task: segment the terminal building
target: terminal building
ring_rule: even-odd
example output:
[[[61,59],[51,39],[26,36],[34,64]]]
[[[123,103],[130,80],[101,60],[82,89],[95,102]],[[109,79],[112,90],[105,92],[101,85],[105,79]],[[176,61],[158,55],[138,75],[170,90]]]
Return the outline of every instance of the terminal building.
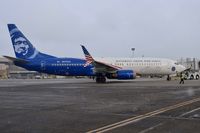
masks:
[[[9,74],[9,64],[8,60],[7,60],[4,58],[0,58],[0,79],[4,79],[8,78]]]
[[[29,71],[20,67],[15,66],[12,62],[5,58],[1,57],[0,58],[0,79],[14,78],[19,79],[31,79],[38,75],[40,75],[40,74],[34,71]]]

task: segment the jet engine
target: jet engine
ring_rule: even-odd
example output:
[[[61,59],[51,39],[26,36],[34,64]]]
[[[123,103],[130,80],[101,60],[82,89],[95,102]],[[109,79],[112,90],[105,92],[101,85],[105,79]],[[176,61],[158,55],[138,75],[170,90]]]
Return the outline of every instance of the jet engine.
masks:
[[[119,70],[117,71],[115,72],[117,73],[112,73],[106,74],[106,77],[110,79],[117,79],[122,80],[135,79],[136,77],[136,73],[132,70]]]

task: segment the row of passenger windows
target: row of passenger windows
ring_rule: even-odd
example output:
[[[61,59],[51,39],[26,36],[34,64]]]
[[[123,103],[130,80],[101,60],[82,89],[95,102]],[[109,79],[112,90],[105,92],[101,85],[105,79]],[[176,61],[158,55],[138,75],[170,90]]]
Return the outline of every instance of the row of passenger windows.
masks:
[[[53,66],[84,66],[86,64],[50,64]],[[91,64],[90,63],[90,65],[91,65]]]
[[[129,67],[134,66],[161,66],[161,63],[157,63],[151,62],[153,63],[115,63],[116,66],[131,66]]]
[[[123,67],[121,66],[130,66],[128,67],[135,66],[159,66],[162,64],[160,63],[115,63],[114,65]],[[53,66],[83,66],[86,64],[50,64]]]
[[[162,61],[159,60],[116,60],[117,63],[121,63],[124,62],[122,63],[131,62],[136,62],[140,63],[145,62],[149,62],[158,63]]]

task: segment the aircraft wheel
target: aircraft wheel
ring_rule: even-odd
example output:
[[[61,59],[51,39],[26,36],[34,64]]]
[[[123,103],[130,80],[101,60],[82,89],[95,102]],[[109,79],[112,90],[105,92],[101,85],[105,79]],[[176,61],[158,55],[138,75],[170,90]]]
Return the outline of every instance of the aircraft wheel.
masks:
[[[193,80],[194,78],[193,74],[192,76],[191,74],[190,80]]]
[[[100,78],[98,77],[96,77],[96,83],[99,83],[100,82]]]
[[[106,82],[106,78],[103,76],[99,76],[101,77],[96,77],[96,83],[105,83]]]
[[[199,75],[196,75],[196,80],[200,79],[199,78]]]
[[[106,82],[106,78],[104,77],[102,77],[102,83],[105,83]]]
[[[170,81],[171,79],[172,78],[168,75],[167,77],[167,81]]]

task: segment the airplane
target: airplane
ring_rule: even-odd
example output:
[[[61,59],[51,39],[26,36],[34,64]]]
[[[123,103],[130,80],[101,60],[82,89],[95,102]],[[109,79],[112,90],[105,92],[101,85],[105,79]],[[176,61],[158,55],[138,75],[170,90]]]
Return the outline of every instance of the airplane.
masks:
[[[110,57],[96,58],[91,60],[91,56],[87,50],[83,45],[82,47],[83,51],[85,55],[86,60],[94,66],[95,66],[95,71],[102,73],[106,73],[107,69],[106,71],[105,68],[103,68],[102,63],[108,65],[120,68],[120,69],[125,70],[134,71],[136,76],[147,75],[153,76],[154,75],[164,76],[165,75],[174,75],[186,71],[184,70],[188,70],[182,65],[177,63],[178,62],[170,59],[162,58],[138,57],[136,58],[114,58]],[[113,78],[108,75],[106,75],[106,77],[111,79]],[[90,57],[90,60],[88,60],[88,57]],[[99,66],[99,62],[101,63]]]
[[[31,43],[16,26],[15,24],[8,24],[8,28],[13,46],[16,57],[4,56],[6,58],[12,61],[17,66],[24,68],[28,70],[35,71],[42,73],[65,76],[85,76],[96,77],[96,83],[106,83],[106,78],[111,79],[127,80],[131,79],[135,79],[137,74],[140,73],[151,71],[151,73],[155,72],[150,69],[145,70],[141,71],[141,65],[143,60],[136,59],[135,62],[138,62],[138,67],[133,68],[128,61],[131,61],[133,66],[133,59],[125,58],[127,59],[121,59],[115,58],[117,59],[106,58],[97,60],[92,57],[89,53],[87,49],[82,45],[81,46],[83,51],[85,55],[85,59],[75,58],[60,58],[50,55],[41,52],[36,49]],[[149,62],[149,65],[153,65],[156,71],[160,65],[160,72],[167,74],[175,73],[184,69],[183,66],[176,64],[177,63],[170,60],[156,59],[146,59],[146,62]]]

